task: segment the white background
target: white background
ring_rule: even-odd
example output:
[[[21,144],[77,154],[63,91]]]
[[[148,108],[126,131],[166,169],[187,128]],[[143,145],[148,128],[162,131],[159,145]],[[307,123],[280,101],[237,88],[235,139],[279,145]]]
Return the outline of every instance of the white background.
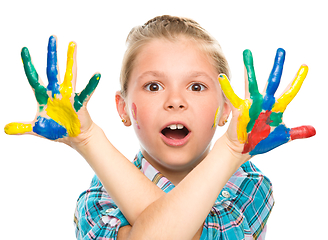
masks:
[[[25,76],[19,52],[24,45],[28,47],[39,75],[46,83],[46,60],[48,37],[54,33],[58,38],[58,58],[62,78],[65,70],[67,45],[72,39],[78,43],[78,91],[82,90],[94,72],[99,71],[102,75],[101,81],[89,104],[89,110],[94,121],[103,128],[111,142],[131,160],[139,148],[132,129],[123,127],[115,107],[114,94],[119,88],[118,82],[121,62],[125,47],[125,39],[131,28],[144,23],[157,15],[168,14],[193,18],[218,39],[231,67],[233,88],[242,97],[244,89],[242,51],[247,48],[252,50],[259,87],[264,88],[273,63],[276,49],[281,46],[287,52],[284,73],[278,95],[293,78],[301,64],[306,63],[309,67],[309,74],[298,95],[286,110],[284,121],[289,128],[309,123],[317,129],[317,135],[311,139],[294,141],[264,155],[255,157],[253,161],[272,181],[276,203],[268,223],[267,239],[327,239],[327,167],[327,130],[324,126],[327,118],[327,88],[328,22],[327,5],[322,1],[168,1],[20,1],[2,1],[0,5],[0,24],[1,28],[0,57],[1,108],[0,127],[12,121],[28,121],[33,119],[36,111],[36,101]],[[83,158],[76,152],[65,145],[29,136],[8,136],[1,132],[0,137],[0,205],[0,239],[74,239],[73,216],[76,201],[80,193],[89,187],[93,172]],[[219,127],[216,139],[226,130]]]

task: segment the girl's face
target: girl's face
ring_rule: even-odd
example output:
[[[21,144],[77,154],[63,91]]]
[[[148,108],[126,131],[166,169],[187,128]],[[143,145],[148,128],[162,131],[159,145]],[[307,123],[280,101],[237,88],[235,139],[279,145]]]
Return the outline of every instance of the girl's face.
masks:
[[[221,109],[219,116],[227,117],[228,111],[217,79],[218,73],[207,57],[198,47],[196,42],[180,37],[175,43],[164,39],[155,39],[145,45],[137,56],[133,70],[130,76],[127,98],[125,100],[125,111],[134,128],[141,145],[141,150],[146,159],[158,170],[165,168],[172,171],[187,171],[193,168],[208,154],[211,141],[217,126],[213,126],[217,109]]]

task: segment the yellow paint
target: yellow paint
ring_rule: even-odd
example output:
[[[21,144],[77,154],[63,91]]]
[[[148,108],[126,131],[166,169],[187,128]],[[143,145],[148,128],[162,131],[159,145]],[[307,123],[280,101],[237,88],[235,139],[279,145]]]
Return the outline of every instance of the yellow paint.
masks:
[[[70,42],[68,47],[67,60],[67,65],[64,80],[60,87],[60,93],[61,97],[58,97],[55,93],[54,99],[49,98],[48,101],[46,111],[49,117],[61,125],[65,127],[70,137],[75,137],[79,135],[80,131],[80,122],[70,100],[70,98],[73,92],[72,83],[73,76],[73,72],[74,58],[73,58],[76,45],[74,42]]]
[[[221,88],[225,95],[229,100],[234,107],[237,108],[242,104],[243,100],[238,97],[234,92],[226,75],[222,74],[221,74],[218,79],[221,86]]]
[[[217,126],[218,125],[220,110],[220,106],[219,106],[216,111],[214,120],[214,124],[213,124],[212,128]]]
[[[72,88],[73,70],[74,60],[74,53],[76,45],[74,42],[70,42],[68,46],[67,59],[66,74],[65,72],[64,80],[60,87],[60,92],[62,96],[66,96],[70,97],[72,93],[73,89]]]
[[[221,74],[218,79],[222,90],[231,103],[240,113],[239,118],[238,116],[237,133],[238,139],[241,143],[245,143],[247,140],[247,127],[249,120],[250,122],[249,112],[250,106],[251,108],[251,103],[248,99],[244,100],[240,98],[235,94],[227,77],[223,74]]]
[[[297,94],[301,87],[307,75],[308,71],[308,66],[304,65],[302,65],[299,70],[295,78],[292,83],[292,85],[289,90],[284,93],[276,102],[273,108],[272,109],[273,112],[284,112],[287,106],[293,99]]]
[[[75,137],[79,135],[80,131],[80,122],[76,113],[72,106],[71,102],[70,101],[69,96],[64,96],[63,95],[61,99],[59,99],[56,94],[53,100],[50,97],[48,100],[46,111],[49,117],[61,125],[65,127],[70,137]]]
[[[10,135],[23,134],[27,132],[32,132],[32,125],[30,124],[18,123],[14,122],[6,125],[4,129],[5,133]]]
[[[240,114],[238,118],[237,133],[238,139],[241,143],[245,143],[246,142],[248,137],[247,130],[247,126],[250,120],[249,114],[249,110],[251,106],[251,102],[247,99],[243,101],[243,102],[238,109],[240,112]]]

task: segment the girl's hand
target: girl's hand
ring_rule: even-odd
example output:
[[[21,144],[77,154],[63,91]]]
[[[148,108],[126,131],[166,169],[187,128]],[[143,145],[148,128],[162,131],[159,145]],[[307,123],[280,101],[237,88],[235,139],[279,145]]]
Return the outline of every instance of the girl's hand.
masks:
[[[240,99],[234,92],[229,81],[225,75],[219,75],[219,81],[222,89],[225,95],[233,106],[232,115],[232,120],[227,132],[227,136],[233,149],[237,153],[248,154],[252,156],[259,154],[265,153],[283,144],[296,139],[306,138],[314,136],[316,132],[312,126],[303,126],[295,128],[287,128],[283,121],[283,114],[287,106],[297,94],[308,72],[308,68],[305,64],[301,66],[295,78],[282,95],[277,100],[274,95],[280,83],[285,57],[285,51],[281,48],[277,50],[273,68],[269,77],[265,92],[265,94],[259,93],[253,65],[253,58],[250,50],[244,50],[243,57],[247,75],[245,76],[246,86],[246,95],[245,100]]]
[[[86,140],[91,128],[92,130],[93,123],[87,111],[86,106],[87,102],[97,86],[101,75],[98,73],[94,74],[85,88],[81,93],[76,94],[75,91],[77,68],[76,63],[76,43],[70,42],[68,47],[66,71],[64,81],[60,84],[59,76],[59,72],[57,60],[57,51],[56,38],[52,35],[49,39],[47,62],[47,68],[48,86],[45,87],[38,75],[32,62],[28,49],[24,47],[21,52],[22,59],[26,76],[34,92],[37,101],[38,107],[35,119],[31,122],[23,123],[10,123],[5,126],[5,132],[12,135],[21,134],[30,134],[40,136],[52,140],[63,142],[71,146],[82,142]]]

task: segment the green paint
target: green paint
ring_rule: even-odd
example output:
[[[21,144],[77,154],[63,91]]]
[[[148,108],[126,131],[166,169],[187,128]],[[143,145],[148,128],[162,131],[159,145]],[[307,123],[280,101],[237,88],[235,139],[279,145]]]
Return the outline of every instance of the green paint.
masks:
[[[245,67],[247,71],[248,80],[250,97],[252,101],[252,104],[249,111],[250,120],[247,126],[247,132],[251,132],[252,129],[255,123],[255,121],[258,117],[262,110],[263,97],[262,96],[259,92],[255,74],[255,72],[253,64],[253,59],[252,54],[250,50],[246,49],[243,53],[243,59]]]
[[[29,82],[29,83],[34,90],[36,99],[40,106],[40,110],[41,112],[44,106],[41,105],[46,105],[48,100],[48,98],[47,89],[39,83],[39,77],[31,60],[31,58],[28,50],[25,46],[21,51],[21,55],[24,67],[25,73]]]
[[[272,112],[270,116],[270,120],[273,122],[270,122],[270,126],[275,127],[276,127],[282,123],[282,118],[283,112],[281,112],[275,113],[277,112]]]
[[[76,94],[74,98],[74,108],[77,113],[83,105],[83,104],[89,96],[90,96],[97,86],[99,82],[101,75],[100,73],[96,74],[91,78],[89,82],[85,88],[80,94]]]

